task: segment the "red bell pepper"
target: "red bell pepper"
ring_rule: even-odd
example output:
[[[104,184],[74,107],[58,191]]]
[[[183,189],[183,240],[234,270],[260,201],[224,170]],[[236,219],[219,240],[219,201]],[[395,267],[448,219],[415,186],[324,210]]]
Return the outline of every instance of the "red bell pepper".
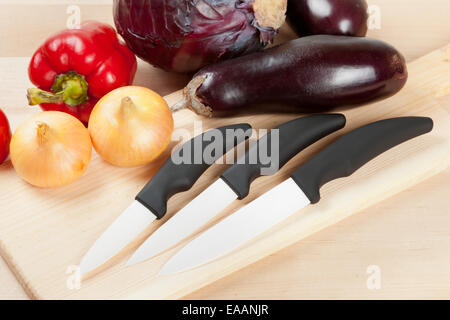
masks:
[[[2,110],[0,108],[0,164],[4,162],[8,156],[9,154],[9,149],[11,137],[11,132],[8,120]]]
[[[36,51],[31,60],[28,71],[31,82],[39,88],[28,89],[28,97],[30,105],[40,104],[43,110],[54,110],[68,113],[80,119],[83,123],[87,124],[92,109],[100,98],[109,92],[119,87],[130,85],[133,81],[136,72],[137,64],[136,57],[124,44],[120,42],[114,29],[109,25],[93,21],[82,22],[80,29],[67,29],[60,32],[47,39],[43,45]]]

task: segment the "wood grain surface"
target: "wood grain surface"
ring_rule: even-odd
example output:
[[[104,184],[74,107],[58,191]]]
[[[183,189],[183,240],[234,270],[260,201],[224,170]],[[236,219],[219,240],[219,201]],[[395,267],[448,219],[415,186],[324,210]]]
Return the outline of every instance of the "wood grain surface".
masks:
[[[252,265],[192,294],[187,298],[288,298],[449,298],[450,278],[448,271],[449,252],[445,249],[450,244],[448,191],[450,172],[446,171],[390,199],[368,209],[364,213],[348,219]],[[2,73],[0,106],[6,111],[14,127],[34,109],[27,109],[23,93],[28,83],[26,73],[26,58],[14,58],[30,55],[43,39],[55,30],[63,28],[67,20],[66,8],[74,3],[80,6],[83,19],[94,19],[111,22],[110,4],[106,1],[0,1],[0,41],[4,44],[0,52],[0,69]],[[450,38],[450,24],[444,13],[450,6],[447,1],[368,1],[381,7],[381,30],[371,30],[370,35],[390,42],[401,50],[409,61],[446,44]],[[66,288],[55,290],[54,283],[66,280],[65,264],[60,270],[51,269],[28,271],[26,277],[21,270],[15,270],[31,296],[43,298],[83,297],[82,290],[68,293]],[[149,86],[163,95],[182,87],[187,77],[172,75],[143,65],[136,83]],[[0,199],[1,220],[20,221],[16,233],[17,247],[1,251],[11,265],[17,259],[8,252],[24,251],[30,240],[39,239],[39,235],[49,231],[45,228],[20,236],[21,228],[39,220],[39,213],[29,221],[21,221],[13,210],[5,215],[5,198]],[[22,298],[26,297],[2,261],[0,267],[0,298]],[[68,213],[58,221],[80,230],[91,233],[92,240],[104,229],[105,225],[93,225],[98,218],[84,215],[67,220]],[[97,294],[114,288],[121,276],[112,276],[118,270],[113,268],[85,283]],[[379,290],[368,290],[366,286],[368,265],[379,265],[382,271],[383,287]],[[131,197],[150,173],[139,168],[133,185],[118,188],[114,183],[107,187]],[[49,252],[17,258],[28,265],[57,253],[48,248]],[[113,297],[122,297],[130,294],[130,288],[140,286],[139,281],[128,281]],[[290,117],[282,116],[275,120],[256,120],[263,126],[271,127]],[[449,97],[439,97],[435,100],[442,110],[449,111]],[[207,184],[208,177],[214,177],[217,171],[211,170],[206,179],[197,186],[191,197]],[[436,82],[436,93],[442,92],[448,78]],[[68,249],[67,262],[76,263],[72,249]],[[54,233],[52,240],[57,243],[65,228]],[[64,199],[64,192],[45,192],[50,198],[56,195]],[[79,256],[90,244],[85,238]],[[173,201],[180,206],[187,201],[178,198]],[[47,248],[36,242],[31,248]],[[105,168],[106,172],[116,172],[116,168]],[[98,159],[91,165],[93,169],[99,163]],[[187,119],[181,119],[178,123],[185,124]],[[18,17],[22,23],[16,28]],[[289,37],[289,32],[285,30],[284,37]]]

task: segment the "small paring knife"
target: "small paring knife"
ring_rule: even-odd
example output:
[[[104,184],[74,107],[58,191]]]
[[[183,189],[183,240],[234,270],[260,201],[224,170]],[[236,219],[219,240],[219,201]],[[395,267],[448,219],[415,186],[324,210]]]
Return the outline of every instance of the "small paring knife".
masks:
[[[247,124],[236,124],[207,131],[185,143],[181,148],[175,151],[179,158],[184,158],[188,153],[191,162],[178,164],[173,161],[173,156],[169,158],[137,196],[135,200],[96,241],[83,258],[80,264],[81,275],[85,275],[109,261],[125,248],[128,244],[139,236],[154,220],[163,218],[167,210],[166,206],[169,198],[175,194],[189,190],[205,171],[209,168],[211,164],[237,145],[251,137],[251,126]],[[202,152],[212,144],[217,130],[220,131],[223,148],[206,161],[202,155],[198,160],[198,149]]]
[[[325,184],[338,178],[349,176],[362,166],[382,153],[406,141],[431,131],[433,127],[433,122],[430,118],[420,117],[401,117],[375,122],[348,133],[320,152],[298,169],[292,173],[291,177],[201,234],[183,248],[165,264],[159,274],[164,275],[187,271],[215,260],[231,252],[297,212],[308,205],[316,203],[320,200],[320,188]]]
[[[278,157],[275,171],[284,166],[287,162],[301,151],[322,138],[344,127],[346,122],[345,116],[339,114],[322,114],[298,118],[278,126],[278,146],[274,146],[272,139],[272,131],[259,139],[257,143],[251,146],[245,155],[223,173],[220,178],[154,232],[138,249],[127,263],[127,267],[155,256],[171,248],[197,231],[236,199],[243,199],[248,195],[251,183],[257,178],[264,174],[264,168],[271,167],[272,163],[268,163],[260,157],[261,152],[268,154],[278,151]],[[272,146],[277,149],[272,151]]]

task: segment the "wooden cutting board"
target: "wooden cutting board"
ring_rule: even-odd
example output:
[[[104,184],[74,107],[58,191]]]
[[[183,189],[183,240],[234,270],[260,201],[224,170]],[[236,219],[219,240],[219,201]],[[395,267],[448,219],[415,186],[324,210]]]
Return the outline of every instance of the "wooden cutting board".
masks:
[[[156,277],[158,270],[180,246],[150,261],[125,269],[122,265],[141,241],[136,242],[110,266],[106,266],[104,271],[81,283],[81,288],[77,289],[74,268],[94,241],[104,230],[129,204],[135,195],[157,170],[164,160],[164,156],[151,165],[133,169],[124,169],[110,166],[94,155],[86,174],[74,184],[56,190],[34,188],[22,181],[8,162],[0,166],[0,189],[9,191],[0,195],[0,250],[1,254],[31,297],[45,299],[74,298],[178,298],[242,268],[303,238],[360,211],[445,169],[450,164],[450,115],[439,103],[439,99],[450,92],[450,46],[435,51],[409,64],[410,79],[406,87],[397,95],[385,101],[350,110],[340,110],[349,118],[346,128],[311,147],[294,159],[274,177],[264,177],[255,182],[247,199],[233,203],[220,216],[226,216],[287,178],[291,171],[340,135],[366,123],[385,118],[407,115],[421,115],[433,117],[436,126],[432,133],[408,142],[382,155],[348,178],[334,181],[322,189],[323,199],[320,203],[305,209],[237,251],[215,262],[192,271],[169,277]],[[23,110],[25,89],[30,85],[26,79],[26,58],[0,59],[1,69],[6,70],[3,79],[8,79],[8,93],[5,80],[0,80],[1,96],[7,96],[10,104],[17,107],[17,112],[9,114],[14,126],[29,115]],[[193,128],[193,120],[202,120],[204,129],[239,122],[248,122],[255,128],[272,128],[299,115],[274,114],[242,115],[236,117],[209,119],[199,118],[187,110],[175,114],[176,127]],[[170,200],[167,219],[216,179],[225,168],[214,164],[190,191],[177,195]],[[166,97],[169,104],[176,102],[181,94],[177,92]],[[141,81],[147,67],[143,65],[137,79]],[[156,228],[156,223],[147,234]]]

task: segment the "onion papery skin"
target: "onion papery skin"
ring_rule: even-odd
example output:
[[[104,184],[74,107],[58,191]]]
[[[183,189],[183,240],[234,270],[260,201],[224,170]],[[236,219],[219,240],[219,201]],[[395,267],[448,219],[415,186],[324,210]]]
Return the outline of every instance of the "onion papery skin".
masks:
[[[171,141],[174,124],[172,114],[166,102],[160,95],[149,89],[136,86],[129,86],[116,89],[106,95],[97,103],[92,112],[88,127],[95,150],[104,160],[116,166],[123,167],[132,167],[147,164],[159,157]],[[124,100],[128,100],[128,105],[124,105]]]
[[[129,47],[137,56],[153,65],[166,70],[182,73],[195,72],[204,66],[219,61],[243,55],[260,50],[272,41],[278,30],[284,21],[287,4],[287,0],[272,0],[268,0],[114,0],[114,19],[117,30],[124,39]],[[257,2],[263,3],[258,7],[265,7],[261,10],[253,4]]]
[[[26,181],[32,185],[44,188],[53,188],[68,185],[81,177],[86,170],[92,154],[92,145],[88,131],[82,123],[74,117],[66,113],[55,111],[47,111],[38,114],[24,121],[14,133],[10,144],[10,155],[13,166],[19,175]]]

